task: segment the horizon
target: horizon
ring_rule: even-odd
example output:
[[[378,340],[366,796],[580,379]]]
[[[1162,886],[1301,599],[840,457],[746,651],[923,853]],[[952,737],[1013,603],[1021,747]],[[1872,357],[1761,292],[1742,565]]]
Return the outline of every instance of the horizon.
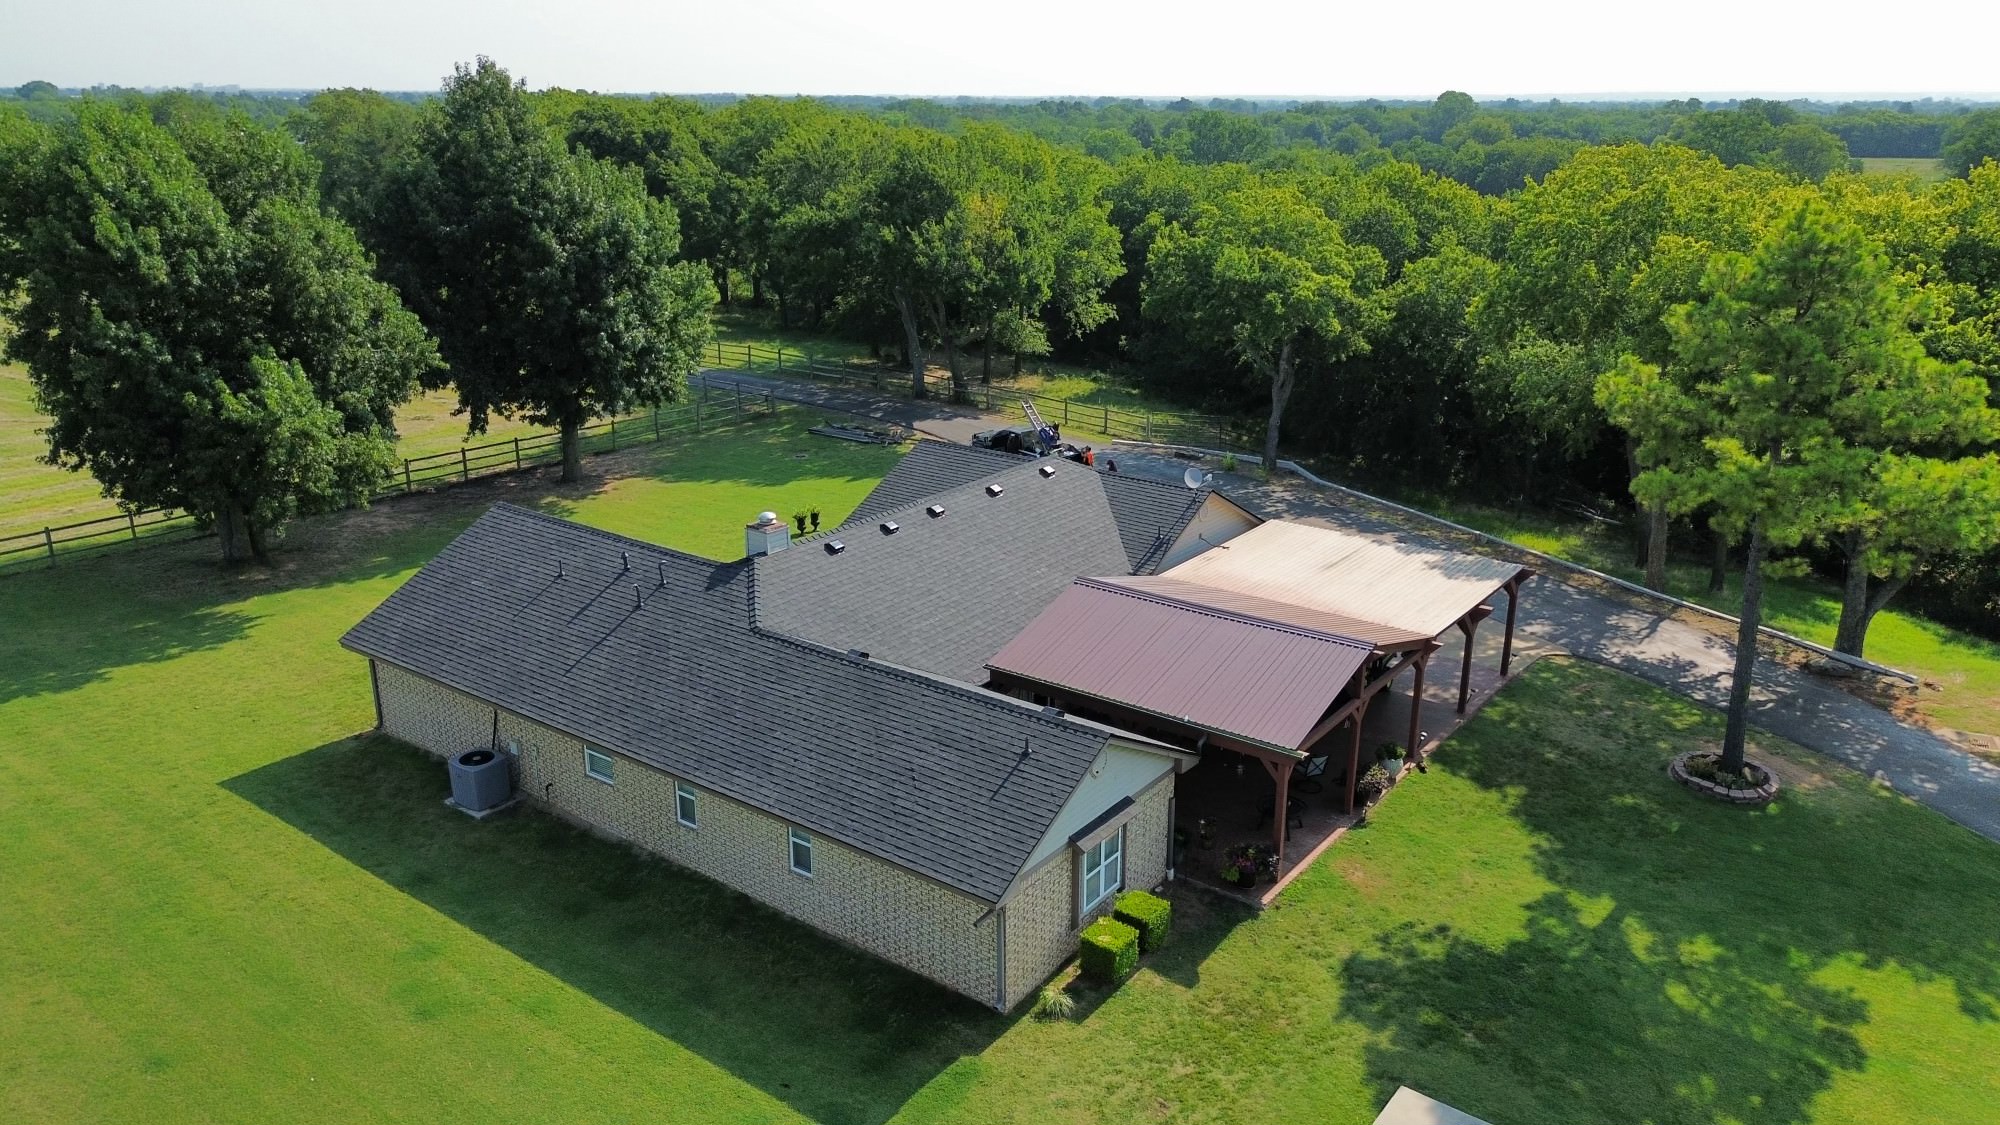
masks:
[[[526,0],[352,0],[270,6],[251,0],[180,0],[164,5],[125,0],[76,0],[66,5],[20,6],[0,47],[0,74],[75,89],[103,83],[135,88],[238,87],[245,90],[308,91],[349,86],[399,92],[434,91],[454,65],[484,54],[532,87],[634,92],[701,91],[820,97],[1040,99],[1097,97],[1348,101],[1432,99],[1450,89],[1482,100],[1630,101],[1737,98],[1984,101],[2000,99],[1987,49],[2000,29],[2000,6],[1952,0],[1927,8],[1923,19],[1880,20],[1858,3],[1821,5],[1805,20],[1791,6],[1688,0],[1663,18],[1651,11],[1607,10],[1575,0],[1532,0],[1503,10],[1471,0],[1441,0],[1417,16],[1365,5],[1271,0],[1222,12],[1193,0],[1162,0],[1138,15],[1120,5],[1024,0],[997,9],[939,8],[912,0],[768,0],[752,9],[679,0],[575,0],[559,9]],[[1225,91],[1277,87],[1316,93],[1246,96]]]

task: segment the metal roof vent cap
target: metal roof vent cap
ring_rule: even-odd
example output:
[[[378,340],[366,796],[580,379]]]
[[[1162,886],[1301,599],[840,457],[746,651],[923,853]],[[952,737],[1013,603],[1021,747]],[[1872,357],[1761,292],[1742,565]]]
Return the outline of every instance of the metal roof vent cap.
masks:
[[[836,555],[843,552],[846,548],[845,543],[841,540],[837,539],[833,539],[826,542],[824,546],[825,551],[830,555]]]
[[[926,512],[929,517],[934,519],[942,517],[946,512],[944,505],[934,504],[926,507]]]
[[[895,521],[883,521],[880,525],[881,532],[886,535],[892,535],[900,530],[900,524]]]
[[[1004,491],[1004,486],[994,483],[986,486],[985,493],[991,497],[999,497]]]
[[[1051,477],[1055,474],[1056,470],[1053,465],[1044,464],[1040,466],[1038,470],[1041,476],[1045,478]]]

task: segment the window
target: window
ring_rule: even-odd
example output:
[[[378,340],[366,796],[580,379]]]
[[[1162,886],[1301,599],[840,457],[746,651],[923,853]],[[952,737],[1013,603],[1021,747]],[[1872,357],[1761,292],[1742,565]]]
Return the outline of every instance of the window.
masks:
[[[1122,847],[1123,831],[1122,827],[1103,840],[1083,851],[1083,867],[1082,910],[1089,911],[1118,889],[1122,883]]]
[[[584,768],[587,775],[608,784],[613,782],[614,763],[611,756],[593,747],[586,745],[584,749]]]
[[[687,784],[676,782],[676,813],[678,822],[686,827],[693,828],[698,827],[695,790]]]
[[[790,829],[790,865],[793,872],[806,877],[813,876],[813,841],[809,834],[798,829]]]

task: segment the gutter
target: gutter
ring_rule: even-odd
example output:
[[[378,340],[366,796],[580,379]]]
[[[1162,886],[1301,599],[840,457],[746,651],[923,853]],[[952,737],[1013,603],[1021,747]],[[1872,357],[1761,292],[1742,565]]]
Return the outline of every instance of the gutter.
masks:
[[[1627,591],[1730,624],[1741,624],[1738,617],[1640,585],[1448,520],[1319,477],[1292,460],[1279,459],[1275,465],[1318,486],[1374,504],[1465,534],[1532,558],[1550,568],[1614,585]],[[1920,677],[1908,672],[1844,653],[1769,626],[1759,625],[1759,634],[1859,669],[1916,685],[1921,683]],[[1115,439],[1113,444],[1194,453],[1212,457],[1233,456],[1240,462],[1262,464],[1261,456],[1195,447]]]

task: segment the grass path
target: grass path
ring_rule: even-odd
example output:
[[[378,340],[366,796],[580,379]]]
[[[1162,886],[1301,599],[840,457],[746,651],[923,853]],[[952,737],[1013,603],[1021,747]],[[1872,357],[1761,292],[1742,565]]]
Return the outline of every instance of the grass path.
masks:
[[[733,557],[748,509],[853,505],[890,461],[888,451],[806,438],[786,419],[685,446],[592,459],[628,475],[558,492],[525,478],[474,485],[302,528],[275,574],[219,575],[194,546],[120,556],[0,580],[0,978],[0,1027],[23,1029],[0,1055],[0,1119],[12,1122],[880,1122],[1365,1121],[1401,1081],[1500,1122],[1790,1125],[2000,1117],[2000,942],[1987,906],[2000,900],[2000,849],[1801,750],[1762,742],[1789,786],[1772,808],[1755,814],[1701,804],[1666,781],[1664,758],[1717,735],[1716,716],[1619,675],[1570,661],[1537,664],[1266,914],[1252,919],[1183,891],[1176,940],[1116,994],[1084,993],[1077,1020],[1051,1024],[999,1017],[815,936],[708,884],[534,814],[476,824],[441,807],[442,771],[417,753],[359,732],[372,722],[365,667],[336,638],[499,495],[686,548]]]

